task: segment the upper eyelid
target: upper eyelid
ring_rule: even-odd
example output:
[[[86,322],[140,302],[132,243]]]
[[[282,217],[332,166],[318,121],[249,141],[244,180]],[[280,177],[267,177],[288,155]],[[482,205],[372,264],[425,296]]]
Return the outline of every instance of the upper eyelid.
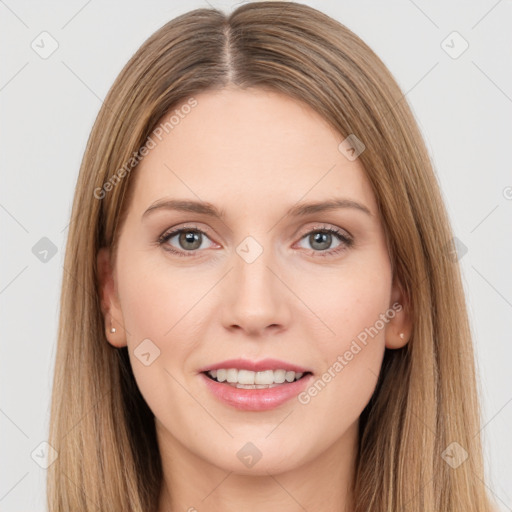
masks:
[[[170,228],[164,231],[160,237],[161,238],[167,237],[174,236],[182,231],[186,231],[188,230],[193,231],[197,231],[207,235],[210,236],[210,230],[193,225],[186,225],[182,226],[179,226],[175,228]]]

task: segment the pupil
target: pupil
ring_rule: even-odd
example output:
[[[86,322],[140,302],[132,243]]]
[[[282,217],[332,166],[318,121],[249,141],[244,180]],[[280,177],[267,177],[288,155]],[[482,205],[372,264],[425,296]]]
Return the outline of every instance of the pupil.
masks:
[[[191,231],[187,231],[182,233],[180,239],[180,243],[184,243],[186,248],[191,249],[197,249],[202,244],[197,244],[197,243],[199,239],[199,233],[196,233]],[[194,244],[192,243],[196,242],[196,246],[191,247],[187,247],[186,244]]]
[[[329,233],[317,233],[313,235],[313,243],[311,244],[314,248],[314,243],[320,242],[318,243],[322,244],[323,242],[324,246],[322,247],[316,247],[319,249],[326,249],[329,247],[332,235]]]

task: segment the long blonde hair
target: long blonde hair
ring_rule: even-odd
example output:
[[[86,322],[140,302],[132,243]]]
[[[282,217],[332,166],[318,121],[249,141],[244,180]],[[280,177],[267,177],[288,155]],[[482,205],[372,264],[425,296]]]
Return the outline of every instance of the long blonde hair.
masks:
[[[480,436],[480,416],[472,343],[459,267],[453,256],[452,231],[425,145],[410,109],[395,80],[376,54],[345,26],[313,8],[295,2],[264,2],[245,3],[229,15],[214,9],[198,9],[182,15],[164,25],[143,44],[118,75],[101,108],[87,144],[76,187],[65,257],[57,351],[53,388],[49,442],[59,455],[48,471],[48,502],[50,512],[103,510],[141,512],[156,511],[163,472],[154,427],[154,417],[137,388],[125,348],[115,349],[107,342],[100,302],[96,257],[100,246],[115,249],[129,201],[136,165],[125,167],[146,141],[158,121],[172,107],[201,92],[233,84],[241,88],[266,87],[308,104],[339,132],[341,141],[352,133],[367,147],[359,156],[371,183],[385,228],[395,278],[401,281],[413,313],[413,329],[409,343],[402,349],[386,351],[375,393],[361,416],[359,447],[354,489],[355,512],[438,511],[485,512],[491,510],[485,488]],[[454,468],[447,457],[462,459],[468,458]]]

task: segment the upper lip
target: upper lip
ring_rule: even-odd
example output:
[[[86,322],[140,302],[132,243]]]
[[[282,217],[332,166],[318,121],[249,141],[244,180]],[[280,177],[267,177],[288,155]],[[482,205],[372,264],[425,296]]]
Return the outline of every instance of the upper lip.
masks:
[[[311,372],[311,370],[292,363],[276,359],[271,359],[269,358],[257,361],[239,358],[240,359],[232,359],[223,361],[206,366],[198,371],[205,372],[220,369],[229,369],[231,368],[248,370],[256,372],[267,370],[274,370],[283,369],[287,371],[293,371],[297,373],[302,373]]]

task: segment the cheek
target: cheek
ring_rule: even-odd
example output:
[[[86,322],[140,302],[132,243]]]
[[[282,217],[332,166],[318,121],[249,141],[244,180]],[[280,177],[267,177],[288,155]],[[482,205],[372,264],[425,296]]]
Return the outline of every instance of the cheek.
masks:
[[[122,276],[120,272],[120,289],[121,305],[128,336],[128,343],[133,349],[145,338],[150,338],[163,350],[172,340],[175,348],[176,333],[188,326],[194,325],[195,307],[201,299],[205,292],[205,282],[194,272],[172,271],[169,264],[165,265],[160,262],[155,263],[151,259],[138,261],[135,257],[131,263],[127,262]]]
[[[373,394],[381,366],[385,348],[385,333],[394,312],[389,310],[389,302],[391,290],[391,270],[385,259],[377,264],[350,270],[350,275],[341,273],[329,281],[325,280],[326,285],[308,298],[329,330],[322,330],[324,334],[316,337],[316,349],[322,362],[319,373],[299,401],[311,414],[304,415],[312,420],[324,417],[333,427],[333,431],[340,431],[357,419]]]
[[[303,278],[303,285],[298,278],[296,290],[301,290],[304,297],[304,302],[309,305],[325,328],[325,335],[319,336],[317,340],[319,352],[329,357],[325,362],[332,361],[332,357],[349,347],[351,340],[359,336],[364,339],[366,330],[377,324],[379,332],[374,338],[382,340],[387,323],[383,324],[380,320],[388,309],[391,292],[391,271],[388,260],[383,256],[378,258],[374,257],[365,261],[362,257],[355,265],[349,264],[329,273],[319,274],[314,281],[316,286],[311,287],[312,281],[310,277]]]
[[[134,261],[125,261],[125,267],[119,266],[119,293],[127,336],[127,344],[132,368],[137,385],[147,404],[157,417],[171,421],[165,416],[182,402],[192,408],[194,404],[183,390],[183,371],[187,364],[188,357],[196,350],[199,338],[195,333],[204,319],[199,317],[202,308],[196,306],[205,292],[204,278],[201,282],[194,282],[198,278],[184,272],[170,272],[169,267]]]

